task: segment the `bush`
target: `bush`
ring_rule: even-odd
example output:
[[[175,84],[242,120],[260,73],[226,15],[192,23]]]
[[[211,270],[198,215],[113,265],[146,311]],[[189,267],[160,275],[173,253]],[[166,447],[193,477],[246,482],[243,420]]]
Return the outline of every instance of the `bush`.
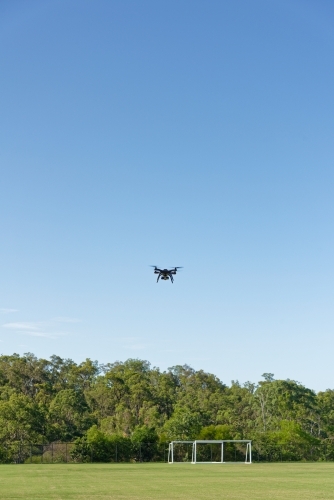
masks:
[[[155,429],[145,426],[137,426],[134,431],[131,437],[133,453],[134,453],[135,460],[142,461],[151,461],[157,456],[158,450],[158,436]]]
[[[132,448],[130,439],[119,435],[106,435],[98,429],[96,425],[93,425],[87,432],[85,436],[76,440],[74,444],[74,448],[71,453],[72,458],[76,461],[87,462],[107,462],[126,461],[130,460]]]

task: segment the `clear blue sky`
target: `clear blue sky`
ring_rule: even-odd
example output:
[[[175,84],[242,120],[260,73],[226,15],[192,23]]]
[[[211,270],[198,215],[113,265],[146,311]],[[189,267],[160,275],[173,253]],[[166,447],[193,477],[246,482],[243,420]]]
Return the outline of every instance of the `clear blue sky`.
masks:
[[[293,378],[318,391],[333,387],[334,307],[334,159],[334,3],[330,0],[165,0],[51,0],[3,0],[0,4],[0,208],[1,214],[0,351],[4,354],[31,352],[44,358],[54,354],[80,362],[88,356],[102,363],[139,357],[163,369],[183,363],[215,373],[228,384],[232,379],[258,381],[263,372],[273,372],[276,378]],[[156,281],[149,265],[185,266],[173,283]]]

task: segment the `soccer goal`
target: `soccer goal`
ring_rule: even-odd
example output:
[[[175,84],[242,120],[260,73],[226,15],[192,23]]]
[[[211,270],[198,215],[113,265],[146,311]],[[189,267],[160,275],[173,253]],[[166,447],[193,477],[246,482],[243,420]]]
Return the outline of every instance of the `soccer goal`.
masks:
[[[251,440],[196,440],[194,441],[173,441],[169,443],[168,458],[168,463],[190,463],[194,464],[199,463],[243,463],[248,464],[252,463],[252,453]]]
[[[252,457],[251,440],[194,440],[192,448],[192,464],[201,463],[241,463],[250,464],[252,461]]]

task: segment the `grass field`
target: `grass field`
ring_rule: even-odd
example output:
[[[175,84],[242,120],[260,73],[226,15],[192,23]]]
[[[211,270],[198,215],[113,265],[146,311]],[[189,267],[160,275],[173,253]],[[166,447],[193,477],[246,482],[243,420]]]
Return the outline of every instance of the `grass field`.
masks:
[[[0,499],[38,499],[61,500],[65,499],[132,500],[146,499],[165,500],[191,500],[237,499],[258,500],[315,500],[319,499],[334,500],[334,463],[296,463],[292,464],[213,465],[167,464],[109,464],[7,465],[0,465]]]

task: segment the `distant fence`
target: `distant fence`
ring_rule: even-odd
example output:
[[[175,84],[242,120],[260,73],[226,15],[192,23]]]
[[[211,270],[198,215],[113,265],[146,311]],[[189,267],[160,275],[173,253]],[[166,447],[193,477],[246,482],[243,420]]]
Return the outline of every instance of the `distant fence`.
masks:
[[[47,444],[26,444],[20,443],[0,444],[0,463],[33,464],[82,463],[94,463],[101,462],[105,463],[118,462],[167,462],[168,458],[168,443],[159,444],[155,443],[137,443],[126,446],[117,444],[108,447],[108,450],[104,450],[97,446],[86,444],[83,449],[73,442],[65,443],[60,442]]]
[[[331,439],[325,439],[316,444],[311,444],[307,445],[303,444],[292,444],[294,443],[278,446],[280,445],[264,445],[260,443],[253,442],[253,451],[252,456],[253,462],[278,462],[301,461],[307,461],[311,462],[318,461],[334,461],[334,441]]]
[[[83,463],[113,463],[130,462],[134,463],[149,462],[168,462],[168,443],[133,443],[129,442],[109,445],[107,449],[87,443],[78,445],[78,442],[57,442],[46,444],[27,444],[18,442],[10,443],[0,443],[0,463],[31,464]],[[300,445],[280,446],[266,445],[252,441],[252,462],[281,462],[304,461],[334,461],[334,440],[323,440],[320,444],[311,446]],[[227,457],[228,461],[244,461],[244,453],[237,447],[229,452],[231,456]],[[176,457],[179,462],[191,462],[191,450],[185,450]],[[210,453],[207,447],[206,453]]]

